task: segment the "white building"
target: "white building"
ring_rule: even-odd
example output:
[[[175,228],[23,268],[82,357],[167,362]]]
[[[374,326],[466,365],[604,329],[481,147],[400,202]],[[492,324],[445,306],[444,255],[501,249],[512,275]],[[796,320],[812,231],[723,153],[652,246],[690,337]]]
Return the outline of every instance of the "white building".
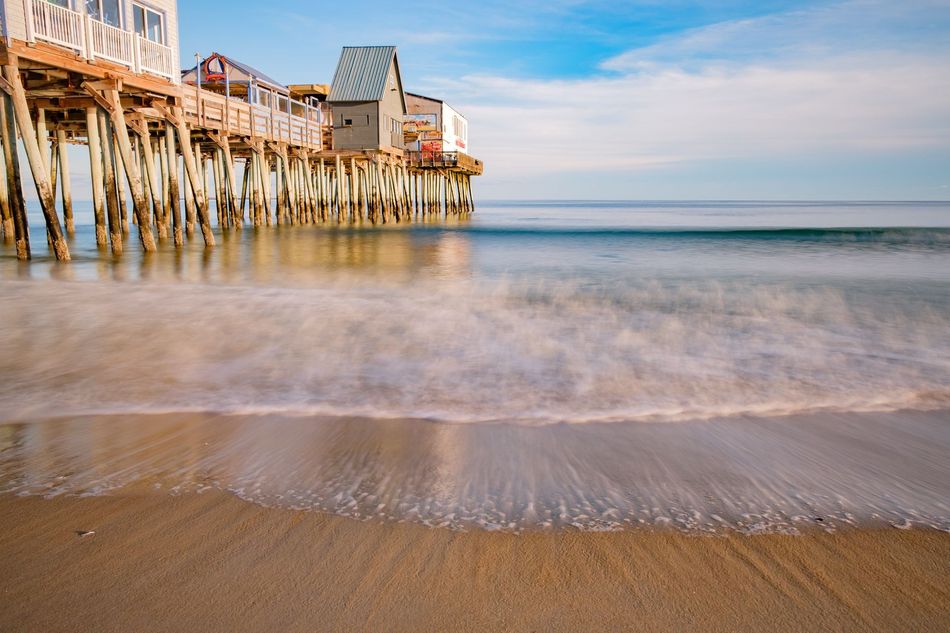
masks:
[[[94,61],[105,66],[112,64],[136,74],[151,75],[176,83],[180,82],[177,0],[2,0],[0,20],[4,42],[8,50],[42,62],[42,48],[34,54],[21,48],[23,43],[32,46],[49,46],[53,55],[57,49],[79,61]]]
[[[406,96],[408,113],[405,118],[404,133],[406,150],[430,154],[452,152],[470,153],[468,141],[468,122],[463,116],[443,101],[433,98],[407,92]]]

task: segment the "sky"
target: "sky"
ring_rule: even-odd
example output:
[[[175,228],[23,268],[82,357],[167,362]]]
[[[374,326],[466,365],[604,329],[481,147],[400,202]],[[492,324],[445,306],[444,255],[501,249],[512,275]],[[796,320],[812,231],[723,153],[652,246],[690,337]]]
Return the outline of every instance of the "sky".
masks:
[[[444,99],[469,119],[471,153],[486,162],[486,175],[476,180],[479,197],[495,199],[753,199],[950,200],[950,0],[741,1],[619,0],[586,2],[579,0],[385,3],[377,0],[355,0],[333,5],[297,0],[275,2],[183,0],[178,4],[183,64],[214,51],[231,55],[286,83],[329,83],[342,45],[396,44],[406,89]]]

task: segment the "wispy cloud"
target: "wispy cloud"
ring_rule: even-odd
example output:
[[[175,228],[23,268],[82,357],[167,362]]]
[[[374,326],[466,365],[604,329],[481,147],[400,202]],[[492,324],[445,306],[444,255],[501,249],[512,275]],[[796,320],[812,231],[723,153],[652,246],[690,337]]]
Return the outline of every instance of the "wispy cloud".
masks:
[[[428,78],[426,88],[447,96],[470,117],[474,152],[484,158],[494,172],[527,177],[547,172],[612,170],[620,172],[701,161],[776,158],[940,150],[950,150],[950,48],[936,24],[949,23],[950,3],[922,2],[898,6],[863,0],[751,19],[735,20],[685,32],[604,60],[600,76],[569,80],[505,77],[475,73],[459,80]]]

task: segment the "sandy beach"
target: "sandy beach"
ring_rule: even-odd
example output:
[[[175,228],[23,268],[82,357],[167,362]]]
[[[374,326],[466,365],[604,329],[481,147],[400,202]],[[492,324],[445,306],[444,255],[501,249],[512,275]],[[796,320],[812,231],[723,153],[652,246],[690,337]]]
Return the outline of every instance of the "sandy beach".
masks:
[[[407,524],[363,522],[316,513],[264,508],[219,492],[173,496],[132,490],[110,497],[46,499],[5,495],[0,499],[0,631],[575,631],[579,630],[704,631],[946,631],[950,620],[950,536],[932,530],[856,529],[827,534],[703,537],[664,532],[581,533],[567,531],[516,535],[481,531],[462,533]]]

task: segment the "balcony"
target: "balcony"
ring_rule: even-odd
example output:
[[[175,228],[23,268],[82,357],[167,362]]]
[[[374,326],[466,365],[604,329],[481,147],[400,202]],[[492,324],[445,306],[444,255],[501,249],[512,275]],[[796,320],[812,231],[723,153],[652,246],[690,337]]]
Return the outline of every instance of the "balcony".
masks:
[[[437,151],[412,151],[407,153],[409,166],[423,168],[444,168],[459,171],[473,175],[482,175],[484,168],[482,161],[462,152],[454,151],[449,152]]]
[[[28,42],[42,41],[72,50],[89,61],[100,59],[125,66],[137,74],[148,73],[179,84],[180,78],[177,68],[177,57],[171,48],[146,39],[135,33],[117,28],[92,18],[86,14],[68,9],[44,0],[25,0],[27,35]]]

